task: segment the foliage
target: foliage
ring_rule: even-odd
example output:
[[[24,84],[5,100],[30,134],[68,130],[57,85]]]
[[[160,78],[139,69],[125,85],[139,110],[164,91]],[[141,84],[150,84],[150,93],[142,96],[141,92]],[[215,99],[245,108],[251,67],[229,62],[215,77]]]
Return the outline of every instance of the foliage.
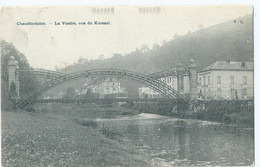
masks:
[[[206,103],[206,108],[205,110],[201,110],[196,113],[193,113],[191,117],[201,119],[207,120],[223,122],[229,124],[238,124],[247,125],[252,127],[254,124],[254,110],[253,106],[250,105],[250,101],[237,100],[231,101],[227,101],[223,100],[225,101],[210,101]]]
[[[75,97],[76,93],[75,90],[76,89],[72,87],[68,87],[66,93],[65,98],[71,98]]]
[[[77,119],[76,122],[81,125],[84,126],[94,128],[98,127],[97,126],[97,124],[94,120],[90,119],[85,120],[79,119]]]
[[[112,128],[107,126],[104,126],[104,123],[102,127],[100,130],[103,135],[111,139],[115,140],[119,140],[120,141],[122,137],[122,135],[115,131],[116,130]]]
[[[85,98],[99,98],[99,94],[97,93],[93,93],[91,89],[92,88],[88,88],[86,93]]]
[[[173,116],[181,118],[191,118],[205,120],[223,122],[229,124],[236,124],[249,126],[253,127],[254,125],[254,112],[253,101],[233,100],[234,101],[226,100],[211,100],[213,101],[209,101],[205,102],[205,109],[201,109],[196,112],[187,112],[186,110],[182,109],[181,110],[181,106],[178,107],[177,112],[173,112],[173,109],[175,105],[170,103],[162,102],[150,104],[142,103],[144,104],[135,104],[127,103],[123,105],[122,106],[126,108],[130,108],[145,113],[152,113],[170,116]]]
[[[32,70],[25,55],[19,52],[12,43],[8,43],[8,42],[2,40],[1,43],[1,68],[3,73],[1,77],[3,77],[0,79],[7,81],[8,79],[8,63],[11,56],[14,56],[15,58],[18,62],[19,69],[26,70]],[[20,96],[23,97],[27,95],[30,92],[38,88],[39,84],[35,77],[33,73],[20,73],[19,78],[20,84]]]

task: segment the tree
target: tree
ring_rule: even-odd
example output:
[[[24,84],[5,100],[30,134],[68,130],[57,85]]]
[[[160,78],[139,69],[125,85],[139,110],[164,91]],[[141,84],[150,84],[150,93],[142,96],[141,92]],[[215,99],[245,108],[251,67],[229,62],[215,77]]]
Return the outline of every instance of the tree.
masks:
[[[69,98],[73,98],[75,96],[75,92],[76,93],[74,88],[72,87],[68,87],[67,91],[66,92],[66,97]]]
[[[2,79],[6,81],[8,81],[8,66],[9,60],[11,56],[14,56],[15,58],[18,62],[19,69],[24,70],[33,70],[32,66],[31,68],[30,66],[27,59],[24,54],[20,53],[15,47],[12,43],[9,43],[3,40],[1,42],[1,66],[4,74],[1,76],[3,76]],[[35,78],[37,78],[34,73],[20,73],[19,77],[20,87],[20,95],[21,97],[25,96],[30,92],[38,88],[39,87],[39,83],[37,79]]]
[[[159,44],[155,43],[153,45],[153,50],[156,50],[160,48]]]
[[[175,35],[171,38],[174,40],[178,38],[178,34],[173,34]]]
[[[162,43],[164,45],[168,42],[165,40],[163,40]]]
[[[83,64],[85,61],[86,60],[82,57],[81,56],[78,60],[78,64]]]
[[[199,24],[198,26],[198,30],[202,30],[204,28],[202,24]]]
[[[144,54],[148,49],[149,51],[149,47],[145,44],[144,43],[141,47],[141,50]]]
[[[98,60],[104,60],[105,58],[105,57],[102,53],[100,56],[99,54]]]
[[[113,54],[112,58],[117,59],[121,58],[123,56],[121,54],[117,53],[113,53]]]
[[[59,71],[60,70],[58,66],[56,64],[55,69],[55,71]]]
[[[87,99],[88,98],[92,98],[92,92],[91,88],[88,88],[86,94]]]

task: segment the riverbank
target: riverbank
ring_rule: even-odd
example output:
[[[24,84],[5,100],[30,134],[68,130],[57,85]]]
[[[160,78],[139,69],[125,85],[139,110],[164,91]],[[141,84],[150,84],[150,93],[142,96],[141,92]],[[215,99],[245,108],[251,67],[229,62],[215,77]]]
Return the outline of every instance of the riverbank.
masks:
[[[147,162],[146,157],[135,149],[135,147],[125,142],[123,138],[116,137],[118,134],[110,129],[106,128],[102,129],[98,129],[95,125],[95,123],[92,118],[114,116],[118,114],[134,114],[138,113],[131,110],[121,110],[119,106],[103,107],[88,106],[88,108],[85,106],[78,107],[74,105],[63,105],[60,104],[51,106],[47,105],[43,106],[36,106],[36,112],[30,112],[22,110],[10,111],[6,111],[2,110],[2,166],[150,166]]]
[[[235,125],[242,126],[254,127],[254,103],[251,99],[251,101],[239,100],[221,100],[215,101],[211,100],[213,101],[208,101],[197,103],[197,105],[198,111],[190,114],[191,117],[198,119],[215,121],[222,122],[227,124],[231,124]]]
[[[196,104],[197,111],[177,110],[179,109],[173,110],[175,108],[175,104],[164,102],[160,102],[151,104],[141,103],[137,104],[131,103],[127,103],[123,106],[126,108],[136,110],[144,113],[161,114],[159,115],[171,116],[179,118],[199,119],[202,120],[215,121],[239,126],[254,127],[254,101],[232,100],[213,100],[211,101],[198,101]]]

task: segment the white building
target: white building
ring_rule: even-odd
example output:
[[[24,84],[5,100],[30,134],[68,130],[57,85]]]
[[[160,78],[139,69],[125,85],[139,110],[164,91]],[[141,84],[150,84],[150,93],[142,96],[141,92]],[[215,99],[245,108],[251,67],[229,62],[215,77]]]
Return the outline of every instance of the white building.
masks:
[[[108,77],[103,81],[96,84],[90,85],[88,86],[86,83],[82,92],[83,92],[85,95],[90,88],[91,92],[99,95],[99,98],[107,98],[105,97],[114,98],[126,98],[127,96],[127,92],[126,92],[120,88],[120,82],[117,80],[110,77]]]
[[[158,79],[161,80],[161,81],[177,91],[182,94],[189,94],[190,92],[190,84],[189,75],[185,69],[181,67],[183,65],[179,64],[179,67],[174,69],[169,70],[161,73],[161,74],[158,73],[159,76],[164,76],[165,73],[166,77],[162,77]],[[161,97],[161,95],[155,91],[148,87],[142,86],[144,87],[139,88],[139,97],[142,98],[146,97],[148,98],[152,98]],[[180,75],[177,75],[177,73],[180,73]]]
[[[177,76],[171,76],[160,78],[161,81],[174,89],[178,91],[182,94],[189,94],[190,92],[189,80],[189,76],[187,75],[185,75],[180,78],[179,83],[178,82]],[[139,88],[139,97],[142,98],[146,97],[147,98],[156,98],[161,97],[161,95],[155,91],[148,87],[142,86],[143,87]]]
[[[139,88],[139,98],[156,98],[161,97],[161,95],[155,91],[148,87],[142,86],[143,87]]]
[[[186,94],[190,93],[189,79],[189,75],[185,75],[180,78],[179,79],[179,83],[178,85],[178,80],[177,76],[172,76],[161,78],[160,79],[161,81],[165,83],[169,86],[178,91],[182,94]]]
[[[199,84],[198,88],[199,98],[208,99],[249,99],[253,98],[253,62],[242,62],[222,61],[218,61],[213,64],[207,67],[198,73],[198,78]]]

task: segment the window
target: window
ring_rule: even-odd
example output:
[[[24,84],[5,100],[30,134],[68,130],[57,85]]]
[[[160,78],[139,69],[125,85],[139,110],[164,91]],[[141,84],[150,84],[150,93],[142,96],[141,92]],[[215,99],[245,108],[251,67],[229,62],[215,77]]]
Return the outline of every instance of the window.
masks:
[[[203,84],[205,87],[206,83],[206,76],[204,76],[203,79]]]
[[[208,89],[208,96],[211,97],[212,97],[212,94],[211,89]]]
[[[234,82],[234,76],[230,76],[230,84],[232,84],[233,86]]]
[[[200,76],[199,80],[199,84],[202,85],[201,78]]]
[[[218,88],[217,90],[217,94],[218,98],[221,98],[222,96],[222,94],[221,96],[222,92],[221,88]]]
[[[181,86],[180,90],[184,90],[184,78],[182,76],[181,81],[181,85],[179,86]]]
[[[242,98],[244,99],[248,98],[246,97],[247,95],[247,90],[248,89],[244,88],[241,90]]]
[[[247,84],[247,76],[243,76],[243,84]]]
[[[217,84],[221,84],[221,76],[217,76]]]
[[[161,79],[162,82],[164,82],[164,79]]]
[[[208,85],[210,85],[210,76],[208,76]]]
[[[234,88],[232,88],[230,89],[231,95],[231,99],[235,99],[235,92]]]

